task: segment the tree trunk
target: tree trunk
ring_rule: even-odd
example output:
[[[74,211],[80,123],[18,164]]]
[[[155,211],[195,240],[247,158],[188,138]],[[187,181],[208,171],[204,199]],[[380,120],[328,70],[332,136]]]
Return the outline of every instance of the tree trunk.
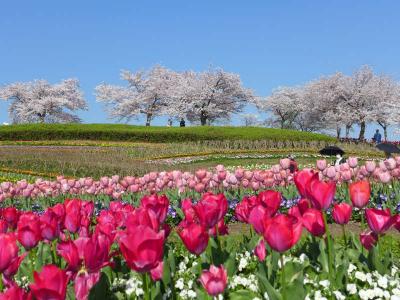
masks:
[[[360,124],[360,128],[359,139],[358,137],[359,141],[363,141],[365,138],[366,123],[365,121],[361,121]]]
[[[337,126],[336,130],[337,136],[338,141],[340,138],[341,131],[341,127],[339,126]]]
[[[345,133],[346,139],[348,139],[350,134],[351,126],[352,125],[346,125],[346,132]]]
[[[150,126],[152,117],[152,114],[148,113],[147,115],[146,113],[146,126]]]
[[[386,143],[387,139],[387,132],[388,126],[383,126],[384,134],[384,140]]]
[[[207,113],[203,111],[202,110],[200,117],[201,125],[203,126],[207,125]]]

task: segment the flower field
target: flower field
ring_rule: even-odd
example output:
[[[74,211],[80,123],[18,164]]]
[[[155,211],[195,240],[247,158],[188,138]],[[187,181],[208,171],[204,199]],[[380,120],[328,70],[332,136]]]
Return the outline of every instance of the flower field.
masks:
[[[346,163],[334,168],[324,158],[317,161],[314,167],[291,173],[289,169],[290,161],[286,159],[266,170],[252,170],[241,168],[226,168],[221,165],[212,170],[200,169],[193,173],[177,171],[148,173],[140,177],[103,177],[98,180],[89,177],[78,179],[58,177],[55,181],[42,179],[7,181],[0,184],[1,213],[0,218],[0,270],[2,274],[0,299],[210,299],[214,297],[218,299],[400,299],[400,237],[399,193],[400,157],[377,162],[371,161],[360,162],[351,156]]]

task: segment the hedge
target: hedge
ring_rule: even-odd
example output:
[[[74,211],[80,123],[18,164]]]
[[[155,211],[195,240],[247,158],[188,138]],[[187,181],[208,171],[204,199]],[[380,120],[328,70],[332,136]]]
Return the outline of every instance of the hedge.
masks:
[[[26,124],[20,125],[0,126],[0,140],[9,141],[60,140],[82,140],[115,141],[150,142],[188,142],[210,140],[265,140],[284,141],[288,140],[299,141],[336,141],[333,137],[321,134],[304,132],[299,131],[256,127],[235,127],[213,126],[168,127],[152,126],[148,127],[119,124]]]

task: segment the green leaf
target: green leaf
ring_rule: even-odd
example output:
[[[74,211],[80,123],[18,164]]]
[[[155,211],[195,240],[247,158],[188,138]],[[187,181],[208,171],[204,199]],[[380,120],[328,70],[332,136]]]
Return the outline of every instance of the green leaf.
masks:
[[[229,299],[232,300],[243,300],[254,299],[255,297],[259,298],[261,296],[249,290],[239,290],[231,293],[229,293]]]
[[[329,267],[328,258],[324,241],[321,239],[319,243],[320,254],[318,257],[318,261],[321,265],[323,271],[325,272],[329,272]]]
[[[182,220],[185,219],[185,216],[182,210],[180,210],[182,209],[178,207],[174,207],[176,212],[178,215]]]
[[[260,290],[264,293],[267,292],[268,295],[271,300],[281,300],[282,298],[278,291],[277,292],[265,276],[260,272],[259,272],[256,274],[258,279],[259,285]]]
[[[115,297],[111,294],[110,287],[110,283],[106,274],[102,272],[99,281],[94,285],[90,291],[89,296],[89,300],[108,299],[115,299]]]
[[[302,280],[297,280],[287,285],[283,291],[282,289],[282,295],[284,298],[285,299],[304,299],[306,296],[306,291],[303,284]]]
[[[234,275],[237,269],[236,266],[236,253],[231,253],[228,259],[225,264],[225,267],[227,271],[228,276],[230,277]]]

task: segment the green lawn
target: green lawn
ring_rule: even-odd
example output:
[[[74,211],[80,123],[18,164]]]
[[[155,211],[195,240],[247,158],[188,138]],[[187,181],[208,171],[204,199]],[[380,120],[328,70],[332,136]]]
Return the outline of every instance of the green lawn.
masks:
[[[22,140],[91,140],[149,142],[182,142],[212,140],[261,140],[284,141],[318,141],[335,142],[334,138],[326,135],[292,130],[284,130],[271,128],[253,127],[237,127],[211,126],[171,127],[150,126],[150,127],[119,124],[26,124],[22,125],[0,126],[0,140],[7,140],[11,141]]]

